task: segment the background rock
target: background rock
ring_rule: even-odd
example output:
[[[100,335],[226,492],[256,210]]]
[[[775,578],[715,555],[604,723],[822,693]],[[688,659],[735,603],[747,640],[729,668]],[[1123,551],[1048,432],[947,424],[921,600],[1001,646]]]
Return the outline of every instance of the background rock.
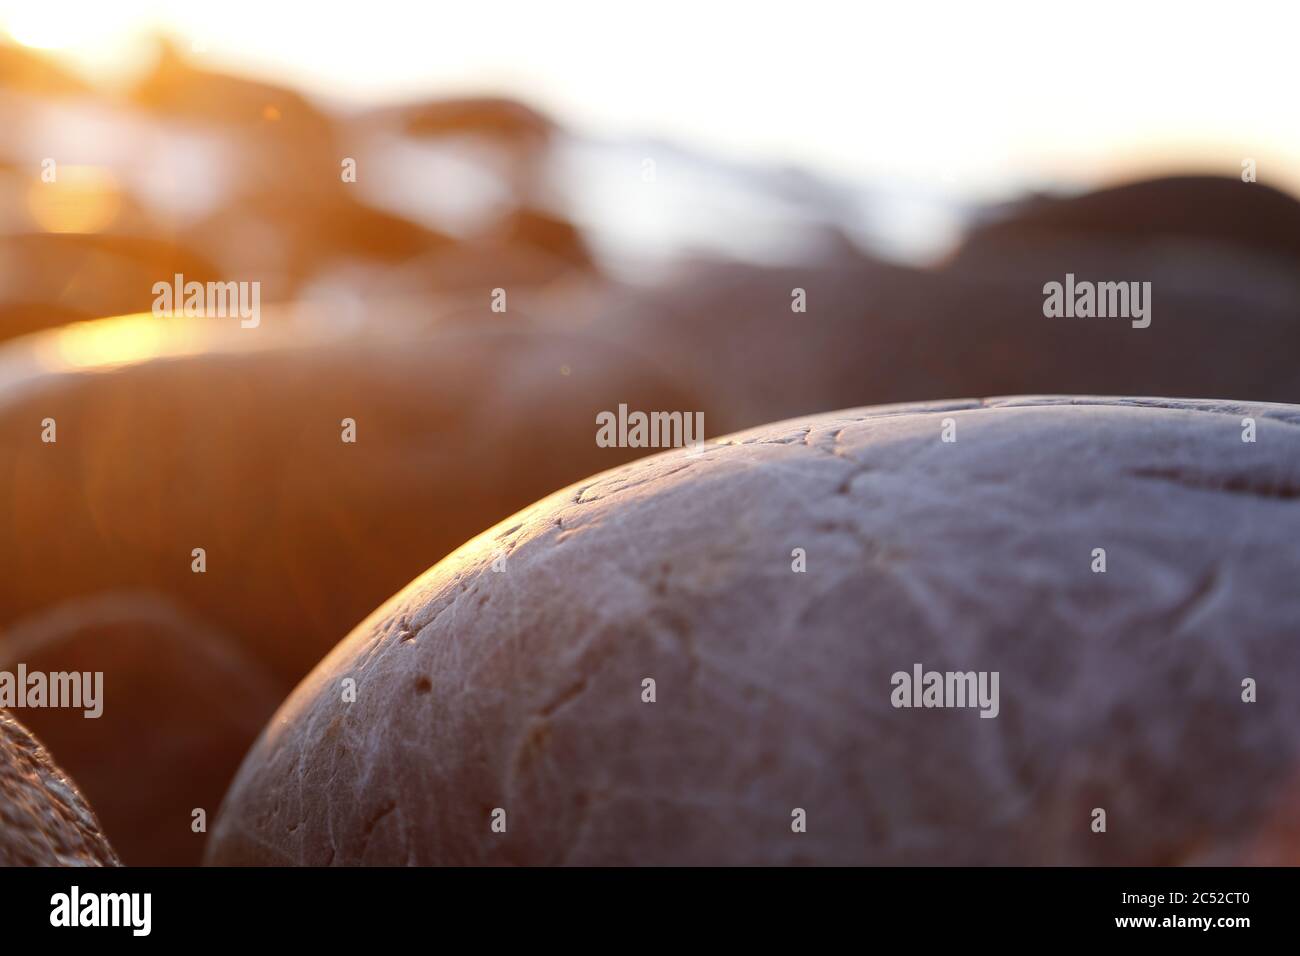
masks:
[[[102,715],[87,719],[82,709],[32,709],[21,711],[28,724],[59,756],[93,803],[126,864],[158,866],[198,865],[207,831],[194,832],[192,810],[202,808],[209,823],[250,742],[284,696],[284,689],[226,637],[164,598],[149,593],[111,593],[69,601],[0,632],[0,668],[14,670],[21,661],[31,672],[103,672]]]
[[[350,324],[296,323],[290,313],[268,311],[260,328],[242,330],[234,320],[159,320],[148,317],[76,327],[31,338],[0,351],[0,502],[0,539],[25,544],[0,550],[0,626],[77,596],[118,589],[148,589],[176,600],[225,632],[290,687],[351,627],[427,565],[430,546],[449,551],[500,518],[579,477],[645,453],[637,449],[596,447],[596,413],[626,403],[632,408],[699,410],[699,400],[665,383],[666,375],[611,343],[516,322],[493,326],[486,296],[473,314],[430,328],[379,307]],[[42,443],[42,422],[56,420],[58,443]],[[207,573],[192,572],[194,548],[206,548]],[[356,444],[341,441],[344,418],[357,422]]]
[[[496,525],[442,561],[371,616],[316,668],[283,706],[241,768],[210,840],[207,861],[216,864],[790,864],[1159,864],[1252,861],[1274,833],[1295,833],[1294,783],[1300,749],[1300,657],[1294,654],[1300,567],[1300,407],[1152,399],[1014,398],[858,409],[762,427],[713,444],[700,456],[674,451],[587,479]],[[999,716],[982,720],[975,709],[894,709],[891,676],[920,662],[927,669],[1000,673]],[[1242,443],[1242,416],[1257,418],[1258,442]],[[1242,702],[1243,679],[1258,680],[1258,703]],[[507,811],[507,833],[489,829],[494,808]],[[806,550],[807,573],[792,573],[792,549]],[[791,832],[793,809],[807,811],[807,833]],[[1107,573],[1091,571],[1096,547],[1107,549]],[[645,677],[657,681],[657,702],[641,701]],[[1090,829],[1096,807],[1108,812],[1105,834]],[[504,574],[490,569],[500,548],[509,551]],[[357,681],[355,703],[340,694],[346,677]],[[948,417],[958,441],[940,441]]]
[[[1066,199],[1039,199],[989,213],[948,260],[925,269],[865,257],[774,266],[697,261],[669,281],[608,292],[589,308],[591,329],[674,371],[717,409],[715,434],[827,409],[982,394],[1149,394],[1300,403],[1300,367],[1291,359],[1300,349],[1300,281],[1295,223],[1300,223],[1300,202],[1260,184],[1205,177],[1173,177],[1136,183]],[[1045,283],[1064,282],[1067,272],[1084,281],[1151,282],[1151,326],[1136,330],[1125,318],[1047,318],[1043,313]],[[807,313],[791,311],[793,289],[805,290]]]

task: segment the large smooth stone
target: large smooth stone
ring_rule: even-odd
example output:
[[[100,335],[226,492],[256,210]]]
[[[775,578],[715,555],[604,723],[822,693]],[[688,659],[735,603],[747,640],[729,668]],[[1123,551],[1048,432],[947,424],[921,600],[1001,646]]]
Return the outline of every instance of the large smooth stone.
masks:
[[[6,711],[0,710],[0,866],[117,866],[117,857],[102,832],[93,812],[73,782],[53,762],[39,742]]]
[[[1114,864],[1257,861],[1300,810],[1291,796],[1300,764],[1300,637],[1300,407],[1150,399],[1014,398],[858,409],[760,427],[691,454],[677,450],[593,477],[541,501],[466,543],[374,613],[315,669],[279,711],[239,771],[208,845],[212,864],[1013,864]],[[999,673],[998,716],[984,720],[974,708],[894,708],[894,673],[925,670]],[[1243,415],[1257,418],[1258,442],[1241,442]],[[1245,679],[1258,681],[1258,703],[1242,702]],[[793,549],[805,549],[807,572],[792,571]],[[1093,573],[1095,548],[1106,549],[1107,572]],[[656,681],[656,702],[643,702],[643,679]],[[506,811],[506,833],[490,828],[495,809]],[[1096,808],[1108,815],[1104,834],[1091,830]],[[946,418],[955,426],[956,442],[941,441]],[[491,569],[503,548],[506,571]],[[793,832],[801,808],[807,832]]]
[[[102,673],[101,715],[87,718],[84,709],[26,709],[20,712],[26,723],[60,758],[60,762],[82,785],[126,865],[195,866],[201,859],[208,826],[249,745],[285,694],[248,655],[202,620],[156,594],[108,593],[69,601],[0,632],[0,667],[12,672],[23,662],[30,672]],[[204,827],[198,828],[194,810],[202,810]]]

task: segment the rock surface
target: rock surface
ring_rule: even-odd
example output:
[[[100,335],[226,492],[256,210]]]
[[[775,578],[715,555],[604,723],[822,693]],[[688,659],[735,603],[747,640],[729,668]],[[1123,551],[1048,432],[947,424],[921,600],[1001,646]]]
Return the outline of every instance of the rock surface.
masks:
[[[769,425],[712,444],[701,454],[673,451],[589,478],[499,523],[440,562],[361,624],[297,687],[244,762],[208,844],[210,864],[1150,864],[1285,861],[1300,814],[1294,795],[1300,760],[1300,588],[1300,407],[1189,400],[1025,397],[858,409]],[[968,708],[894,708],[893,674],[924,669],[999,673],[999,713],[991,720]],[[1242,417],[1256,418],[1257,442],[1242,442]],[[1258,681],[1258,702],[1243,702],[1244,680]],[[1093,833],[1094,809],[1106,810],[1107,831]],[[794,548],[805,550],[807,572],[794,573]],[[1106,549],[1106,573],[1094,573],[1097,547]],[[644,702],[644,679],[655,680],[655,703]],[[792,831],[798,809],[806,813],[806,833]],[[940,440],[949,418],[957,441]]]
[[[117,592],[69,601],[0,632],[0,668],[13,672],[20,662],[31,672],[103,673],[99,717],[87,718],[83,708],[24,709],[18,712],[81,784],[126,865],[167,866],[197,865],[202,857],[207,829],[195,832],[193,810],[202,809],[209,824],[246,751],[285,693],[253,659],[210,625],[157,594]]]
[[[0,711],[0,866],[117,866],[117,857],[102,832],[93,812],[73,782],[55,765],[39,742],[6,711]]]

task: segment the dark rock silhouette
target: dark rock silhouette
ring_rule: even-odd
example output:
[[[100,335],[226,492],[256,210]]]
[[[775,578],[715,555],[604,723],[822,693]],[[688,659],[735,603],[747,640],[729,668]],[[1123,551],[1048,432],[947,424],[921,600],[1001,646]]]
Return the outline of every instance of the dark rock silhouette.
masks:
[[[400,263],[424,255],[438,256],[455,248],[455,243],[444,235],[357,201],[344,183],[325,181],[291,190],[257,190],[232,197],[217,212],[199,222],[194,232],[207,238],[227,277],[261,282],[264,303],[292,301],[307,280],[348,262]]]
[[[554,214],[534,209],[520,208],[505,217],[492,233],[490,238],[508,249],[518,247],[526,248],[555,259],[560,270],[565,269],[592,270],[594,265],[581,231],[571,222]]]
[[[1266,187],[1227,180],[1164,180],[1070,200],[1034,205],[1020,218],[978,229],[950,262],[930,270],[890,264],[867,257],[831,265],[766,267],[701,262],[650,288],[615,291],[589,307],[590,326],[680,375],[684,386],[709,396],[724,431],[833,407],[971,394],[1038,393],[1206,395],[1286,402],[1300,401],[1300,368],[1290,358],[1300,350],[1300,283],[1286,242],[1299,203]],[[1092,281],[1151,281],[1152,325],[1138,330],[1123,318],[1049,318],[1043,315],[1044,285],[1070,273]],[[1182,216],[1183,204],[1196,209],[1198,198],[1209,212],[1205,222]],[[806,291],[807,313],[792,312],[791,293],[798,287]],[[1149,207],[1150,215],[1131,216],[1127,210]]]
[[[158,55],[153,69],[139,81],[130,94],[131,101],[144,109],[178,119],[218,124],[237,129],[276,133],[282,138],[298,139],[304,147],[324,145],[332,139],[332,122],[329,116],[301,94],[286,87],[206,69],[192,58],[181,53],[171,40],[157,38]]]
[[[503,97],[468,97],[434,100],[400,109],[405,131],[411,135],[421,137],[476,136],[492,140],[515,149],[535,148],[547,142],[557,132],[555,124],[547,117],[523,103]]]
[[[957,259],[970,255],[1001,255],[1060,240],[1134,241],[1176,238],[1207,240],[1234,244],[1255,254],[1274,256],[1294,261],[1300,258],[1300,201],[1264,183],[1206,176],[1177,176],[1128,183],[1067,198],[1038,196],[1006,207],[998,217],[971,230]]]

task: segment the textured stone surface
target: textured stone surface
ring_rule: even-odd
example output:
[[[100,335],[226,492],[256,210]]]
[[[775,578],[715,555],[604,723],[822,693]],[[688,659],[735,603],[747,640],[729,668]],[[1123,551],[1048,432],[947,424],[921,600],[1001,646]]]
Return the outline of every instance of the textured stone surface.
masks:
[[[587,479],[507,519],[447,557],[373,614],[326,658],[285,703],[241,768],[209,843],[207,861],[220,864],[713,863],[1148,863],[1275,861],[1295,848],[1300,737],[1300,588],[1300,408],[1179,400],[1032,397],[857,409],[762,427],[727,439],[696,456],[674,451]],[[973,709],[893,709],[891,675],[918,662],[928,669],[1000,672],[1000,715],[982,720]],[[1258,442],[1241,442],[1241,417],[1258,418]],[[791,573],[792,548],[807,550],[807,573]],[[1244,678],[1258,680],[1258,703],[1241,701]],[[490,831],[492,809],[506,809],[507,833]],[[1108,811],[1107,833],[1090,831],[1095,807]],[[1096,547],[1107,549],[1107,573],[1089,570]],[[807,811],[807,833],[791,832],[793,809]],[[657,702],[641,702],[645,677],[657,681]],[[957,442],[939,440],[947,417],[955,421]],[[357,681],[356,702],[343,701],[343,679]],[[499,549],[508,551],[504,573],[491,570]]]
[[[6,711],[0,711],[0,866],[116,866],[119,862],[101,830],[93,812],[73,782],[55,765],[39,742]]]
[[[207,833],[192,830],[194,808],[203,809],[210,822],[250,743],[284,696],[284,690],[226,636],[172,602],[152,593],[117,592],[69,601],[0,632],[0,668],[13,671],[21,661],[30,672],[103,672],[102,715],[87,719],[82,709],[51,708],[16,711],[77,779],[127,865],[189,866],[200,862]]]

